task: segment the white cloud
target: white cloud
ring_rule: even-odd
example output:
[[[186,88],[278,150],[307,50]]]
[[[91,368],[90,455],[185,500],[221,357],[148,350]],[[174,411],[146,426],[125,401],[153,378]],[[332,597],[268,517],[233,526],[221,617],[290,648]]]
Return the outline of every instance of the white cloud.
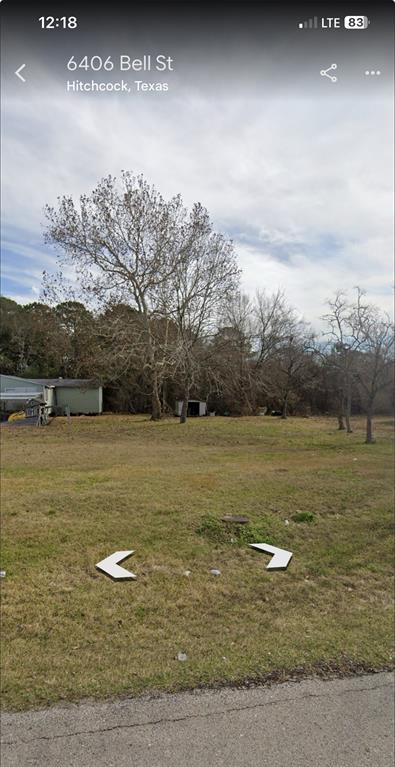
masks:
[[[3,201],[5,226],[25,231],[36,243],[40,236],[44,203],[56,203],[56,196],[66,193],[77,195],[90,189],[102,175],[118,175],[122,167],[141,172],[167,196],[180,192],[188,205],[198,199],[207,206],[217,226],[233,235],[244,273],[243,282],[246,289],[284,287],[291,301],[314,323],[323,311],[323,303],[334,290],[358,284],[367,289],[371,298],[386,309],[391,309],[392,260],[392,158],[391,102],[376,100],[374,111],[369,100],[299,99],[282,94],[282,98],[243,98],[219,94],[217,99],[188,94],[172,98],[123,100],[115,97],[57,96],[48,83],[48,102],[44,104],[40,93],[7,99],[3,149]],[[13,241],[13,248],[32,261],[32,277],[52,263],[52,256],[24,242],[17,246]]]

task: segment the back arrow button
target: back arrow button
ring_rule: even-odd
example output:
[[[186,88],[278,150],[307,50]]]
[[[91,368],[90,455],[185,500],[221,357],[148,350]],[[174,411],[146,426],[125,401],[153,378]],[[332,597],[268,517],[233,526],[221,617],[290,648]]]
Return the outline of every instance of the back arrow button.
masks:
[[[26,82],[26,79],[20,74],[23,69],[25,68],[26,64],[23,64],[16,70],[14,74],[23,82]]]

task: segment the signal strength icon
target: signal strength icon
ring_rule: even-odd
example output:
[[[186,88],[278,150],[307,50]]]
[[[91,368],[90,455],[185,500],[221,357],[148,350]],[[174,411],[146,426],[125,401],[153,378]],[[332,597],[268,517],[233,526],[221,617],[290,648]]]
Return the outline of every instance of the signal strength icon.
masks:
[[[298,23],[298,28],[301,29],[317,29],[318,27],[318,17],[314,17],[309,19],[305,21],[301,22]]]

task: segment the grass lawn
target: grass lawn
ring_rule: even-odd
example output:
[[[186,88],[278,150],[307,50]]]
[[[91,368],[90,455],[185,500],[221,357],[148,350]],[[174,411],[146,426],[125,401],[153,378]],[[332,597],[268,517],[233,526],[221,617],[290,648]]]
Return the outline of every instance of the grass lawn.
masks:
[[[3,426],[2,539],[1,569],[7,570],[2,581],[2,698],[5,708],[20,709],[59,701],[155,690],[173,690],[209,684],[278,677],[320,669],[385,668],[392,662],[392,420],[376,419],[376,445],[364,445],[363,420],[356,420],[354,435],[337,432],[335,419],[202,418],[180,425],[176,419],[153,424],[143,416],[103,416],[57,420],[45,428]],[[137,581],[114,582],[96,570],[94,564],[117,550],[134,549],[136,554],[122,564],[137,575]],[[265,569],[270,557],[247,546],[251,541],[272,543],[295,553],[287,571],[269,572]],[[247,515],[249,527],[235,528],[220,522],[224,514]],[[186,663],[176,659],[179,652],[188,654]],[[219,578],[209,574],[212,567],[221,570]]]

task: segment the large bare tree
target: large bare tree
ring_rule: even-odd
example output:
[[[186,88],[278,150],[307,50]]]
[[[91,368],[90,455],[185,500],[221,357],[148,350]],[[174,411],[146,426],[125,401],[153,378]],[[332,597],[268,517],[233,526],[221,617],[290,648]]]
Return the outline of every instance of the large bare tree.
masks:
[[[113,305],[121,303],[131,306],[138,314],[132,336],[138,348],[127,351],[123,343],[122,362],[141,356],[142,346],[144,350],[143,368],[151,387],[152,418],[156,421],[161,415],[161,392],[168,377],[177,377],[182,389],[183,403],[182,421],[186,421],[186,411],[189,394],[197,379],[202,363],[202,345],[214,327],[216,314],[220,305],[236,287],[239,274],[231,241],[213,231],[207,210],[198,203],[188,213],[179,195],[167,201],[141,177],[123,171],[120,185],[110,176],[102,180],[90,195],[82,195],[77,206],[70,196],[59,199],[57,208],[46,206],[47,222],[46,240],[60,249],[60,262],[74,266],[81,292],[99,305]],[[130,334],[120,333],[124,340],[131,338]]]
[[[144,366],[149,376],[151,391],[152,417],[154,421],[161,417],[160,389],[167,369],[167,347],[163,337],[161,321],[164,312],[163,295],[168,292],[185,245],[181,237],[185,213],[181,198],[177,196],[167,201],[140,176],[135,176],[129,172],[123,172],[120,186],[111,175],[100,182],[91,194],[81,196],[77,205],[69,195],[59,198],[57,208],[46,206],[47,224],[46,241],[59,249],[61,265],[73,265],[82,295],[97,305],[119,302],[128,304],[138,311],[144,340],[145,357]]]

